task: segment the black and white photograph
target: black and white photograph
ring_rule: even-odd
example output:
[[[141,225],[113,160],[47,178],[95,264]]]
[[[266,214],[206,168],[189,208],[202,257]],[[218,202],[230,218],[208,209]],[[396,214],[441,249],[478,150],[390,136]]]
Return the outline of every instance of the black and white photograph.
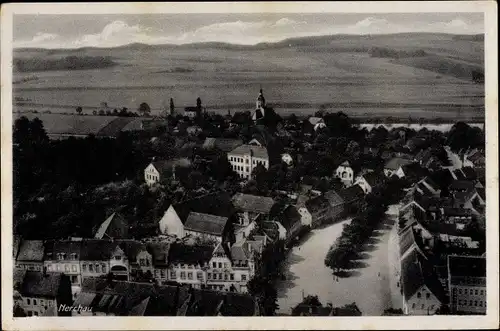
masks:
[[[4,315],[10,322],[1,327],[9,331],[17,324],[58,328],[79,318],[71,327],[82,328],[95,317],[164,317],[161,321],[206,317],[272,317],[278,327],[297,328],[287,317],[325,317],[325,327],[335,327],[336,317],[350,317],[348,324],[367,317],[389,317],[393,321],[414,317],[412,328],[429,316],[476,325],[498,326],[498,261],[487,261],[498,258],[498,108],[496,60],[496,4],[480,1],[458,10],[461,4],[450,2],[434,12],[430,3],[413,3],[409,12],[401,2],[379,8],[372,2],[364,9],[338,10],[339,3],[306,4],[290,3],[218,3],[160,4],[127,6],[87,4],[41,6],[38,11],[21,5],[2,6],[2,242],[2,275],[9,274],[8,288],[2,279]],[[199,318],[197,328],[210,327]],[[119,327],[139,328],[141,322]],[[302,328],[308,328],[308,319],[301,319]]]

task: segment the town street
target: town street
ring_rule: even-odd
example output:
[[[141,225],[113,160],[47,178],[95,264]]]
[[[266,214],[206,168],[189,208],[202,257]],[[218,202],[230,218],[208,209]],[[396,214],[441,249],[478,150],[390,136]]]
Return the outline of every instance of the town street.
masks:
[[[278,295],[279,313],[290,314],[292,308],[302,300],[303,295],[317,295],[323,304],[331,303],[336,307],[355,302],[365,316],[381,316],[384,310],[391,307],[400,308],[397,285],[397,261],[389,255],[398,247],[388,247],[395,244],[398,240],[390,240],[392,229],[396,232],[394,218],[389,216],[387,220],[375,232],[362,255],[363,259],[357,261],[358,268],[350,271],[350,276],[343,278],[334,277],[331,269],[325,266],[324,261],[327,251],[342,231],[343,225],[351,220],[347,220],[321,229],[313,230],[304,241],[290,251],[285,272],[287,279],[278,284]]]

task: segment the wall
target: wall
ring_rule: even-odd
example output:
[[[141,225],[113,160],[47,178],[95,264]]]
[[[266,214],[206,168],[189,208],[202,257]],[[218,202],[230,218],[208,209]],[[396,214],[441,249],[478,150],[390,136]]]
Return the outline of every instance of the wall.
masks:
[[[159,222],[159,226],[161,234],[166,234],[175,235],[179,238],[183,238],[185,235],[184,230],[184,226],[174,209],[172,204],[165,213]]]
[[[21,306],[28,316],[42,316],[47,313],[51,316],[57,316],[57,303],[55,299],[35,297],[23,297]]]
[[[405,313],[409,315],[430,315],[434,314],[436,310],[440,307],[441,303],[439,301],[431,291],[424,285],[420,290],[416,293],[406,302],[405,307],[407,310]],[[420,298],[418,297],[420,292]]]
[[[159,182],[160,180],[160,175],[153,165],[151,164],[145,169],[144,174],[145,182],[149,185],[154,185],[154,184]]]

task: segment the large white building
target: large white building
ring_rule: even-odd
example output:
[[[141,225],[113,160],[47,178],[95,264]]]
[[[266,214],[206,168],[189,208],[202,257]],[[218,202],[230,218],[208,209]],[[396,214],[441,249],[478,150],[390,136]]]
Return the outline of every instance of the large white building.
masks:
[[[227,154],[228,159],[233,169],[240,177],[250,179],[253,171],[255,167],[260,164],[267,169],[269,168],[269,158],[267,150],[265,147],[250,145],[242,145],[237,147]]]

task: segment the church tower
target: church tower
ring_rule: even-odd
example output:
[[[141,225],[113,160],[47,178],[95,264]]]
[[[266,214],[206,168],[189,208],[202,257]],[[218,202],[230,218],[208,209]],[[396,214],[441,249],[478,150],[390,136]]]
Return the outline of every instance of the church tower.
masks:
[[[265,99],[263,95],[263,91],[261,87],[260,90],[260,92],[258,97],[256,101],[256,109],[263,109],[265,106]]]

